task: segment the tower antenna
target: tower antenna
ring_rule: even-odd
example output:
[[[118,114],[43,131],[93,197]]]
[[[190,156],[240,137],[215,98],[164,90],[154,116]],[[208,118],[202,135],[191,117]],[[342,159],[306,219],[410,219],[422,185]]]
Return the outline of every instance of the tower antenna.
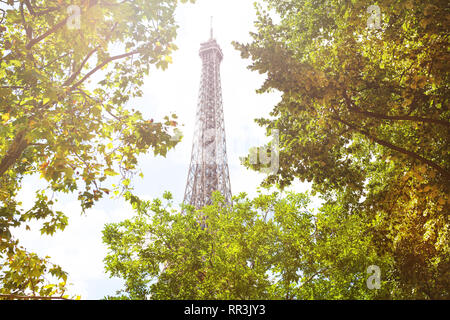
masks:
[[[210,39],[213,39],[213,16],[211,16],[210,27]]]

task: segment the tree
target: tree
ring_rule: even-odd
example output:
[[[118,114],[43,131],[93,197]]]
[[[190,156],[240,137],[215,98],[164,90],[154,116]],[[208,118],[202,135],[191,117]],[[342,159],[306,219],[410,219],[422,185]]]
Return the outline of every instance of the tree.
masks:
[[[135,1],[95,0],[67,1],[63,0],[15,1],[15,0],[0,1],[0,240],[0,258],[6,262],[0,265],[0,269],[16,268],[18,273],[26,265],[17,264],[25,250],[18,247],[18,240],[11,237],[10,229],[33,219],[44,221],[41,232],[51,234],[67,225],[65,213],[53,211],[53,202],[47,193],[77,193],[83,210],[91,207],[99,199],[113,191],[107,184],[107,177],[119,175],[124,189],[128,189],[130,178],[137,170],[137,156],[153,149],[154,155],[163,155],[177,143],[170,135],[176,124],[174,114],[160,123],[144,119],[141,113],[127,107],[131,98],[142,95],[141,86],[152,65],[165,70],[171,60],[170,55],[177,47],[173,44],[177,27],[173,16],[178,0]],[[46,190],[38,190],[36,203],[31,210],[25,212],[15,198],[25,176],[39,173],[48,183]],[[25,286],[18,282],[16,288],[4,286],[1,293],[25,294],[24,290],[32,284],[30,280]],[[34,261],[31,253],[28,258]]]
[[[51,263],[48,256],[43,259],[39,257],[34,253],[30,253],[23,249],[16,247],[14,251],[14,255],[9,256],[7,261],[0,265],[1,270],[0,279],[2,286],[0,289],[0,300],[5,299],[45,299],[49,300],[64,299],[69,299],[73,298],[66,294],[67,288],[66,284],[67,278],[67,273],[63,271],[61,267]],[[77,299],[81,298],[78,295]]]
[[[105,261],[107,273],[125,280],[125,287],[113,299],[362,299],[390,297],[390,291],[395,292],[397,281],[386,270],[392,270],[390,256],[379,257],[371,243],[371,236],[366,235],[367,227],[363,220],[348,214],[342,207],[328,205],[317,212],[309,211],[309,195],[289,193],[284,196],[277,193],[265,194],[261,192],[253,200],[242,194],[233,198],[234,206],[226,206],[224,199],[219,193],[215,193],[213,204],[197,211],[190,207],[185,208],[183,214],[174,208],[170,192],[164,195],[164,200],[142,201],[134,197],[128,197],[137,212],[133,219],[105,226],[103,239],[109,251]],[[367,267],[377,265],[387,272],[382,275],[382,286],[380,290],[370,290],[367,285]]]
[[[248,44],[234,44],[244,58],[251,58],[250,69],[268,75],[259,93],[278,89],[283,97],[271,114],[271,119],[257,119],[258,124],[267,128],[268,134],[275,129],[280,130],[280,170],[266,180],[266,185],[276,184],[283,188],[296,179],[312,182],[313,190],[320,193],[330,205],[340,203],[350,214],[368,217],[366,221],[376,221],[371,230],[372,240],[380,255],[387,253],[393,258],[403,297],[436,299],[448,297],[450,285],[450,226],[449,222],[450,202],[448,195],[450,190],[449,133],[450,127],[448,61],[448,25],[443,17],[448,15],[448,3],[444,1],[403,1],[381,0],[371,6],[365,1],[352,1],[266,0],[267,6],[258,5],[257,32],[253,33],[253,41]],[[246,161],[249,167],[260,168]]]

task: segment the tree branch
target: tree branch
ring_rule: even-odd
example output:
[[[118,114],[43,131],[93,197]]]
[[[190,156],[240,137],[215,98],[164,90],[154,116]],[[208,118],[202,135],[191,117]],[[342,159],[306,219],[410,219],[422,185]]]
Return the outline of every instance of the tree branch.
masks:
[[[138,53],[138,49],[130,52],[123,54],[111,57],[107,59],[90,71],[80,80],[71,87],[71,91],[72,90],[80,85],[93,74],[103,67],[107,64],[115,60],[116,60],[128,57]]]
[[[30,296],[23,295],[9,294],[0,294],[0,298],[5,298],[11,300],[15,299],[22,300],[73,300],[71,299],[70,299],[62,297],[54,297],[38,296],[34,295]]]
[[[316,276],[328,270],[330,268],[328,267],[325,268],[321,270],[319,270],[312,275],[307,279],[304,281],[303,282],[299,287],[300,288],[301,288],[305,285],[312,281]]]
[[[376,118],[381,120],[396,121],[402,120],[407,121],[414,121],[419,122],[434,123],[449,127],[450,127],[450,122],[444,120],[436,119],[425,118],[414,116],[405,115],[395,116],[391,116],[372,112],[363,110],[355,106],[345,91],[343,95],[347,105],[350,110],[367,116],[369,117]]]
[[[92,55],[99,49],[99,46],[97,46],[97,47],[90,51],[82,62],[79,68],[64,82],[63,86],[66,86],[71,84],[79,74],[82,70],[84,66]]]
[[[32,40],[32,30],[26,22],[25,15],[24,17],[23,3],[20,3],[20,12],[22,20],[22,23],[23,25],[28,39]]]
[[[30,49],[36,44],[55,32],[65,25],[69,17],[67,17],[58,23],[46,32],[40,36],[36,38],[31,40],[26,46],[26,49]],[[90,1],[87,10],[98,3],[95,0],[94,1]]]
[[[354,109],[352,110],[356,112],[364,115],[382,120],[395,121],[401,120],[408,121],[423,122],[430,123],[434,123],[450,127],[450,122],[448,122],[444,120],[436,119],[424,118],[420,117],[403,115],[404,116],[390,116],[382,114],[375,113],[358,109]]]
[[[37,12],[34,10],[32,5],[29,0],[25,0],[24,2],[28,9],[28,10],[33,16],[38,17],[57,10],[60,8],[58,7],[49,7],[44,10]]]
[[[68,17],[67,17],[58,23],[46,32],[40,36],[31,40],[26,46],[26,49],[29,50],[36,44],[55,32],[66,24]]]
[[[344,120],[343,120],[336,116],[331,118],[344,124],[353,130],[362,134],[377,143],[390,149],[398,152],[408,156],[412,158],[428,165],[443,175],[446,179],[450,181],[450,172],[430,160],[427,159],[414,152],[405,149],[392,144],[388,142],[373,136],[368,132]]]
[[[2,175],[19,159],[23,152],[28,146],[28,142],[26,141],[25,136],[27,131],[24,129],[17,134],[14,139],[6,154],[3,158],[0,163],[0,176],[4,176]]]
[[[80,73],[87,62],[90,58],[100,47],[100,45],[99,45],[89,52],[85,58],[82,62],[79,68],[64,82],[63,86],[66,86],[71,84],[76,78]],[[116,22],[111,29],[108,35],[106,36],[105,41],[106,42],[108,42],[112,35],[115,28],[116,28],[117,24],[117,22]]]

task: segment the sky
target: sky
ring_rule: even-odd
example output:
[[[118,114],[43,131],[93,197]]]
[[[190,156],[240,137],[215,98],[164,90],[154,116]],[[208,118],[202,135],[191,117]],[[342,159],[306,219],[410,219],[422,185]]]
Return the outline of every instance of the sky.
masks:
[[[173,62],[166,71],[152,69],[143,86],[144,97],[131,100],[130,107],[142,112],[145,117],[160,120],[166,115],[176,113],[179,118],[184,136],[183,141],[164,158],[148,154],[139,159],[144,178],[135,177],[134,184],[136,194],[145,199],[161,198],[165,190],[173,193],[175,203],[182,203],[189,165],[201,71],[201,62],[198,52],[201,43],[209,40],[210,28],[210,17],[213,16],[214,36],[225,54],[221,69],[227,149],[232,193],[246,192],[251,196],[256,195],[256,190],[264,178],[264,174],[248,170],[240,164],[239,157],[246,156],[250,147],[262,145],[270,141],[265,135],[265,130],[255,123],[253,119],[267,116],[280,99],[280,93],[256,94],[264,80],[264,76],[246,69],[250,61],[242,59],[230,42],[235,41],[244,43],[250,41],[249,32],[254,29],[253,23],[256,17],[253,0],[199,0],[194,4],[180,4],[175,15],[179,28],[176,44],[180,49],[173,54]],[[105,273],[103,260],[107,253],[106,247],[101,241],[104,224],[122,221],[133,216],[130,206],[120,199],[103,199],[83,216],[76,194],[59,197],[55,208],[69,215],[69,226],[51,237],[40,235],[38,223],[29,232],[22,228],[15,230],[14,234],[25,248],[42,256],[50,256],[52,261],[69,273],[70,294],[81,295],[81,299],[100,299],[122,288],[122,279],[111,278]],[[36,189],[45,185],[37,176],[26,179],[19,195],[25,209],[32,206]],[[302,192],[308,190],[308,185],[296,182],[291,189]]]

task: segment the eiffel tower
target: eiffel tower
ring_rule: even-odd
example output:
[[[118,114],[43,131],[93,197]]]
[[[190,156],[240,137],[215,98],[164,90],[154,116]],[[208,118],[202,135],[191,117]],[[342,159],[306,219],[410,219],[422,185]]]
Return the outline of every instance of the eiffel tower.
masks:
[[[184,203],[191,205],[198,209],[206,205],[211,204],[211,196],[213,191],[219,191],[225,198],[227,204],[231,204],[231,189],[227,159],[226,144],[220,71],[220,65],[223,59],[223,52],[213,36],[213,29],[211,24],[211,32],[210,39],[206,42],[201,44],[199,54],[202,60],[202,69],[201,80],[196,117],[196,125],[194,134],[191,159],[184,198]]]

